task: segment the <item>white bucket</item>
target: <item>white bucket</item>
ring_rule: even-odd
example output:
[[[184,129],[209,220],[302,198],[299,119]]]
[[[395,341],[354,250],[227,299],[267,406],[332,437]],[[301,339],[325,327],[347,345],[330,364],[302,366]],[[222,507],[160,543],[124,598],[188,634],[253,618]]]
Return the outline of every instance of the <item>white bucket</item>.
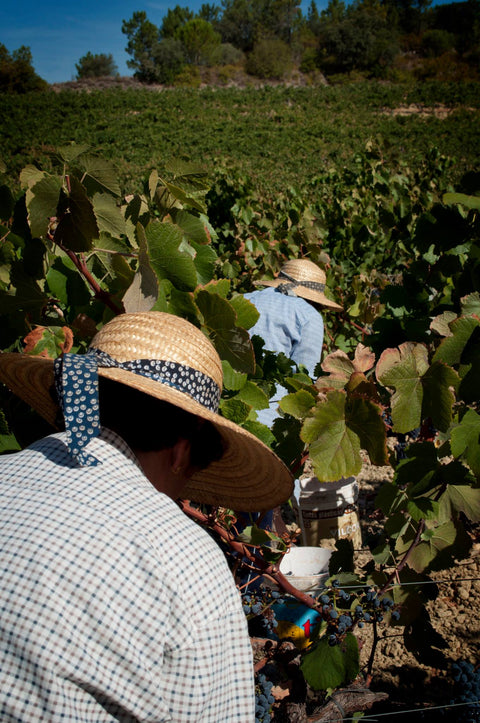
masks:
[[[328,568],[332,550],[325,548],[307,546],[309,547],[292,547],[284,556],[281,561],[279,568],[282,573],[287,576],[292,585],[303,592],[320,588],[329,575]]]
[[[304,546],[332,546],[337,539],[346,539],[351,540],[355,548],[359,548],[362,544],[360,524],[357,511],[358,485],[354,477],[343,478],[333,482],[321,482],[315,476],[300,480],[300,489],[296,507],[298,522],[301,528]]]

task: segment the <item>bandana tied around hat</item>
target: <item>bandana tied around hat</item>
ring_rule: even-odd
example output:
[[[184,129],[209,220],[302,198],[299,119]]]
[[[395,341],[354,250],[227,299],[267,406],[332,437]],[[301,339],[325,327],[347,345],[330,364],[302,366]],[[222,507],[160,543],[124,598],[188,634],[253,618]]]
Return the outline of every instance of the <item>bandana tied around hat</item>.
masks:
[[[216,414],[219,405],[221,390],[211,378],[197,370],[182,364],[165,360],[141,359],[123,362],[119,362],[105,352],[92,347],[86,354],[65,354],[54,360],[55,385],[59,401],[63,414],[67,439],[67,447],[70,454],[81,466],[93,466],[99,464],[98,460],[84,449],[92,439],[100,433],[99,392],[98,391],[98,367],[113,367],[143,376],[187,394],[194,400]]]
[[[295,288],[300,286],[314,290],[319,292],[323,292],[325,288],[325,284],[323,283],[311,281],[301,281],[292,277],[283,271],[279,271],[279,278],[285,278],[287,281],[278,285],[276,288],[280,293],[287,295],[295,296]]]

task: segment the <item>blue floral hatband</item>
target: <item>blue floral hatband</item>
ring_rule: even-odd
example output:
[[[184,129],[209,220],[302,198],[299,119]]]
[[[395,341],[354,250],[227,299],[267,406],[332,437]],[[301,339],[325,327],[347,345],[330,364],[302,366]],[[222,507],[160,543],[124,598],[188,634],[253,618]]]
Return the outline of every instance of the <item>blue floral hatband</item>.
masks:
[[[98,460],[84,450],[90,441],[100,433],[100,421],[98,387],[98,367],[112,367],[122,369],[149,378],[185,393],[208,410],[217,413],[219,405],[221,390],[211,378],[196,369],[174,362],[162,360],[142,359],[123,362],[118,362],[105,352],[92,347],[86,354],[65,354],[54,360],[55,382],[57,394],[64,417],[68,451],[81,466],[92,466],[98,464]]]

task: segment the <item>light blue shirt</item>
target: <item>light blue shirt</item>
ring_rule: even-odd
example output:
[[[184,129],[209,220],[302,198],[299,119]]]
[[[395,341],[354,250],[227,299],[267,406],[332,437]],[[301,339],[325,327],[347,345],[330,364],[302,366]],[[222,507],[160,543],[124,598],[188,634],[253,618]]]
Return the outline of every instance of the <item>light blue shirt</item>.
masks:
[[[259,319],[249,331],[251,335],[258,335],[265,341],[265,349],[278,353],[282,352],[298,365],[304,365],[313,379],[314,369],[321,359],[324,334],[324,323],[321,314],[303,298],[284,294],[270,287],[243,295],[256,307],[260,315]],[[278,402],[288,391],[278,385],[276,393],[270,401],[270,408],[257,411],[258,420],[270,427],[277,416]]]

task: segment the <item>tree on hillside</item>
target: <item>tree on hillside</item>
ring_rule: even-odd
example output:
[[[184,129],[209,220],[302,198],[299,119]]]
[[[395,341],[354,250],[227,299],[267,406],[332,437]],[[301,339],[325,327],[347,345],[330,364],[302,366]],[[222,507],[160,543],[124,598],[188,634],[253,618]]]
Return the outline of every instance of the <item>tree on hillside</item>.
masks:
[[[77,71],[77,79],[88,78],[95,78],[109,76],[114,76],[118,75],[118,68],[113,58],[112,54],[92,54],[91,52],[87,52],[87,54],[81,57],[79,61],[75,66]]]
[[[386,10],[374,1],[363,2],[349,7],[345,12],[344,16],[337,20],[337,12],[343,4],[335,0],[331,0],[329,7],[335,5],[335,13],[330,16],[324,15],[320,37],[320,53],[319,64],[320,68],[333,72],[349,72],[353,70],[366,70],[380,75],[392,62],[398,51],[398,39],[395,30],[388,25]]]
[[[0,92],[26,93],[30,91],[45,90],[48,86],[45,80],[36,74],[32,64],[32,56],[29,46],[22,46],[10,53],[4,45],[0,43]]]
[[[122,32],[128,36],[128,42],[126,50],[133,58],[127,61],[127,66],[135,70],[134,76],[145,83],[171,83],[184,66],[185,60],[182,42],[172,37],[161,38],[159,28],[149,21],[144,11],[134,13],[129,21],[123,21]]]
[[[212,24],[200,18],[195,18],[190,20],[178,28],[175,36],[183,45],[187,61],[196,65],[205,64],[209,64],[214,50],[221,42],[221,35],[215,31]]]
[[[160,40],[159,28],[149,21],[145,11],[138,11],[133,13],[132,17],[129,21],[123,20],[122,25],[122,32],[127,36],[128,40],[126,52],[133,57],[127,61],[127,66],[135,71],[134,75],[140,80],[146,82],[156,82],[155,69],[155,56]]]
[[[160,36],[163,38],[172,38],[176,37],[178,32],[181,27],[194,18],[194,13],[187,7],[183,8],[178,5],[173,9],[168,9],[166,14],[163,19],[160,28]]]
[[[221,9],[217,6],[213,4],[203,3],[201,7],[197,14],[198,17],[209,22],[213,25],[215,29],[221,15]]]
[[[255,38],[255,34],[257,23],[257,13],[255,9],[254,4],[251,0],[222,0],[223,12],[218,24],[218,28],[222,37],[222,42],[231,44],[245,52],[252,50]]]

